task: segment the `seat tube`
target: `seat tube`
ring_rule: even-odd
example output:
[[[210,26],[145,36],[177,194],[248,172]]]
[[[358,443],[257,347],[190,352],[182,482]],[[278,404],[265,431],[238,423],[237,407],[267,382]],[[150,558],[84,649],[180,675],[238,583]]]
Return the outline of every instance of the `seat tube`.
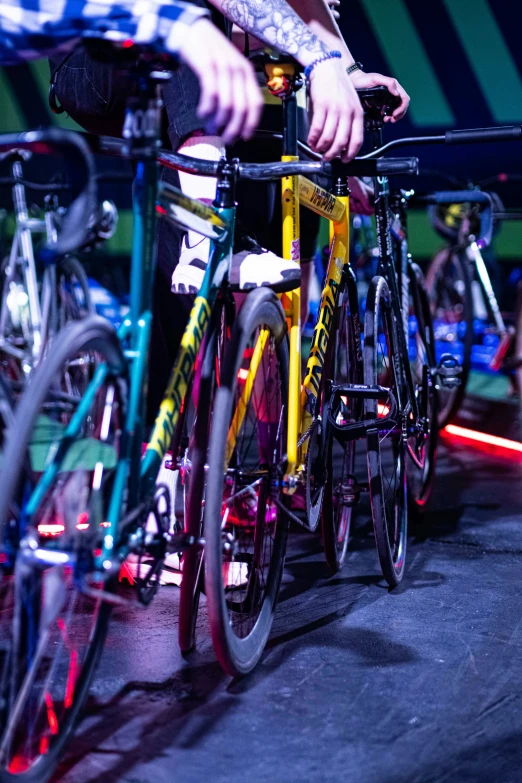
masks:
[[[298,455],[297,444],[300,432],[301,417],[300,400],[301,374],[301,338],[300,287],[291,292],[283,295],[282,302],[287,317],[290,339],[290,356],[287,442],[288,474],[293,475],[297,467]],[[282,178],[282,215],[283,237],[283,257],[300,263],[300,239],[299,182],[297,176]],[[292,162],[298,160],[297,149],[297,103],[296,96],[293,92],[283,100],[283,162]]]

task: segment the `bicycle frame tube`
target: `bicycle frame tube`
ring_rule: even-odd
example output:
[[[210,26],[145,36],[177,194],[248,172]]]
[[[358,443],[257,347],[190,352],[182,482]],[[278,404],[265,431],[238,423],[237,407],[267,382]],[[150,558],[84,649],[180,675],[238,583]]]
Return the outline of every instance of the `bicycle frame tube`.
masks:
[[[410,364],[408,360],[408,352],[407,335],[404,330],[404,325],[401,296],[398,283],[398,278],[393,251],[392,236],[390,226],[389,203],[389,186],[387,177],[377,177],[375,181],[375,209],[379,255],[377,274],[385,278],[389,286],[392,311],[397,325],[397,339],[396,354],[393,358],[397,373],[397,378],[401,377],[400,368],[402,367],[403,375],[405,379],[411,411],[415,420],[419,417],[418,407]],[[404,252],[405,237],[400,243],[401,259],[401,265]]]
[[[476,241],[473,241],[466,249],[466,254],[470,262],[475,266],[479,282],[483,290],[487,304],[494,320],[495,326],[501,337],[507,334],[507,328],[505,324],[492,286],[490,277],[481,251]]]
[[[300,287],[282,296],[282,303],[287,319],[290,341],[289,388],[287,438],[287,445],[288,475],[294,475],[298,460],[297,442],[298,442],[301,417],[298,402],[300,397],[301,375],[301,346]],[[283,257],[300,263],[300,224],[298,190],[298,177],[283,177],[282,182],[283,251]],[[291,162],[299,159],[296,155],[282,155],[282,162]]]
[[[303,412],[303,433],[308,428],[316,411],[321,385],[322,373],[341,282],[344,270],[349,265],[349,198],[345,196],[336,197],[332,196],[336,203],[338,212],[342,210],[342,219],[338,222],[330,222],[331,245],[324,287],[321,296],[318,319],[315,327],[305,375],[301,397],[301,405]]]
[[[228,269],[234,233],[235,215],[235,207],[217,209],[218,214],[228,223],[229,229],[222,243],[214,245],[200,291],[195,300],[169,381],[141,467],[141,482],[142,492],[150,491],[154,484],[160,464],[169,446],[178,421],[183,400],[193,375],[197,356],[208,326],[212,309],[216,301],[220,286]]]

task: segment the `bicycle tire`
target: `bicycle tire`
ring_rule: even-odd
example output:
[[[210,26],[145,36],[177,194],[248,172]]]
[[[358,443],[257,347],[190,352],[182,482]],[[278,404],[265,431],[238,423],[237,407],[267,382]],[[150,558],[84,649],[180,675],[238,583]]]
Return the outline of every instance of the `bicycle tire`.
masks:
[[[80,295],[80,301],[76,295],[75,308],[76,312],[70,312],[58,317],[58,330],[62,328],[72,320],[79,320],[95,313],[95,309],[88,283],[88,279],[82,264],[75,256],[68,256],[61,259],[57,262],[57,280],[58,282],[60,273],[64,274],[70,279],[76,280]],[[58,306],[58,312],[64,308],[65,298],[72,298],[69,291],[62,289],[61,302],[59,295]]]
[[[345,443],[337,442],[327,426],[326,469],[325,489],[321,515],[322,534],[325,557],[331,573],[335,574],[343,565],[346,555],[355,503],[352,499],[346,502],[343,497],[354,482],[354,475],[356,441],[352,440]],[[340,294],[340,306],[336,311],[323,371],[325,379],[337,385],[344,383],[353,384],[360,384],[362,380],[359,374],[355,337],[348,314],[348,292],[346,286]],[[342,414],[343,420],[353,422],[359,419],[361,406],[353,400],[345,404]],[[341,473],[337,474],[340,459]]]
[[[0,494],[0,520],[2,524],[2,543],[4,539],[5,526],[12,500],[22,480],[22,475],[27,469],[27,450],[41,409],[44,404],[52,384],[68,359],[88,351],[94,351],[107,362],[118,377],[118,384],[123,384],[126,365],[116,333],[107,321],[96,316],[92,316],[84,321],[71,324],[60,333],[60,339],[53,342],[53,349],[37,367],[21,399],[16,412],[12,430],[7,442]],[[3,758],[0,773],[0,782],[46,783],[57,767],[64,750],[72,735],[84,704],[104,646],[111,609],[110,603],[101,601],[89,638],[87,650],[80,673],[74,683],[69,706],[64,701],[64,722],[58,722],[53,738],[44,752],[39,744],[40,753],[26,769],[13,769],[13,760],[6,770]],[[4,739],[5,725],[1,725],[0,744]],[[113,590],[113,583],[107,583],[104,589]]]
[[[224,352],[229,324],[226,302],[220,298],[213,310],[203,349],[201,368],[198,378],[198,397],[196,413],[191,435],[187,449],[187,457],[190,462],[190,481],[188,491],[188,497],[185,502],[185,532],[198,540],[203,534],[203,515],[208,445],[213,417],[212,414],[216,392],[219,385]],[[203,587],[204,551],[193,546],[185,552],[183,558],[179,613],[179,645],[182,653],[188,653],[194,649],[196,640],[195,633],[201,592]]]
[[[473,323],[473,303],[470,272],[465,255],[457,249],[446,247],[436,254],[426,271],[426,286],[429,296],[435,333],[436,359],[440,361],[440,354],[447,352],[445,345],[453,346],[460,336],[462,344],[459,358],[462,370],[460,376],[460,385],[452,389],[439,387],[439,403],[438,426],[440,431],[454,419],[464,400],[468,378],[470,373],[474,330]]]
[[[403,578],[406,558],[408,515],[405,451],[401,420],[403,385],[402,372],[397,354],[397,338],[395,321],[391,307],[390,294],[386,279],[375,276],[369,288],[366,305],[364,338],[364,384],[372,386],[379,385],[390,388],[396,396],[398,407],[398,420],[392,428],[387,427],[382,433],[380,428],[371,429],[367,434],[367,461],[373,524],[378,554],[383,575],[391,588],[397,586]],[[377,400],[366,399],[364,406],[366,419],[380,416]]]
[[[241,561],[242,553],[235,554],[234,543],[229,544],[231,553],[225,564],[223,533],[226,527],[228,505],[223,503],[230,471],[224,472],[229,425],[237,408],[235,403],[239,375],[247,346],[257,344],[256,331],[265,328],[269,334],[267,355],[277,363],[281,410],[277,413],[283,423],[282,432],[276,421],[271,432],[276,435],[276,447],[285,445],[286,419],[284,411],[288,393],[289,356],[284,313],[273,292],[267,289],[259,289],[249,294],[234,324],[224,363],[221,384],[215,399],[214,417],[222,426],[213,426],[210,438],[205,513],[205,588],[212,641],[217,658],[224,671],[231,676],[242,676],[252,670],[262,655],[272,624],[283,569],[288,529],[287,516],[276,506],[274,520],[267,521],[267,508],[273,492],[281,493],[280,487],[273,490],[271,467],[267,466],[256,496],[254,518],[242,526],[241,520],[236,526],[238,541],[253,528],[254,540],[250,546],[255,552]],[[264,564],[265,535],[274,534],[267,575],[262,584],[256,566]],[[249,631],[243,636],[241,624],[237,635],[232,622],[243,623],[243,615],[251,608],[260,610],[252,626],[252,618],[246,620]],[[259,455],[259,439],[253,447],[253,439],[245,440],[242,435],[237,442],[255,450],[253,457],[256,466],[265,459]],[[247,475],[247,460],[243,469],[237,443],[235,454],[236,475]],[[234,563],[239,566],[238,585],[229,582],[229,566]],[[280,486],[282,453],[279,449],[275,470]],[[258,591],[265,586],[262,600],[258,601]],[[258,381],[265,380],[258,369]],[[272,374],[269,387],[275,387]],[[275,365],[269,364],[269,372],[273,372]],[[253,418],[258,420],[259,407]],[[246,570],[246,585],[242,582]],[[240,600],[235,600],[238,591]]]
[[[516,389],[519,399],[519,408],[522,409],[522,286],[519,282],[518,286],[516,303],[515,326],[514,353],[513,358],[515,365]]]
[[[417,515],[424,510],[430,498],[435,477],[438,435],[438,396],[435,383],[431,377],[431,371],[435,366],[435,342],[429,302],[424,282],[424,276],[419,266],[413,263],[410,268],[410,292],[411,296],[410,315],[415,316],[417,327],[415,337],[416,354],[415,362],[410,361],[419,407],[420,419],[426,423],[423,434],[418,437],[409,438],[407,447],[410,458],[407,465],[408,492],[410,511]],[[415,459],[422,464],[422,468],[417,465]]]

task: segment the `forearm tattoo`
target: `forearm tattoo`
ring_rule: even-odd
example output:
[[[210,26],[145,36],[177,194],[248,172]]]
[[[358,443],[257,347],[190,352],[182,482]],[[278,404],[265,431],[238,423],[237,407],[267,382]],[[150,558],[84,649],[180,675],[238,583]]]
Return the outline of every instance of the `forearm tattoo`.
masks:
[[[303,49],[320,54],[327,51],[326,47],[311,31],[285,0],[224,0],[221,7],[224,14],[232,21],[245,31],[258,38],[281,53],[297,56]]]

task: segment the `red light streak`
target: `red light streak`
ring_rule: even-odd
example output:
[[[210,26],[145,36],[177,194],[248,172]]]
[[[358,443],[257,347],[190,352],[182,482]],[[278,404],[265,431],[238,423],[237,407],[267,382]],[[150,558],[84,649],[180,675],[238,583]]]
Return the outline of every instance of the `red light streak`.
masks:
[[[47,710],[47,715],[50,731],[52,735],[57,735],[59,730],[58,719],[57,719],[52,698],[49,692],[46,692],[44,697]]]
[[[522,454],[522,443],[486,433],[481,432],[455,425],[449,424],[442,432],[445,434],[474,442],[481,445],[491,446],[495,448],[511,452]]]
[[[50,537],[61,535],[65,531],[65,526],[60,523],[43,523],[38,525],[38,532],[41,536]]]

